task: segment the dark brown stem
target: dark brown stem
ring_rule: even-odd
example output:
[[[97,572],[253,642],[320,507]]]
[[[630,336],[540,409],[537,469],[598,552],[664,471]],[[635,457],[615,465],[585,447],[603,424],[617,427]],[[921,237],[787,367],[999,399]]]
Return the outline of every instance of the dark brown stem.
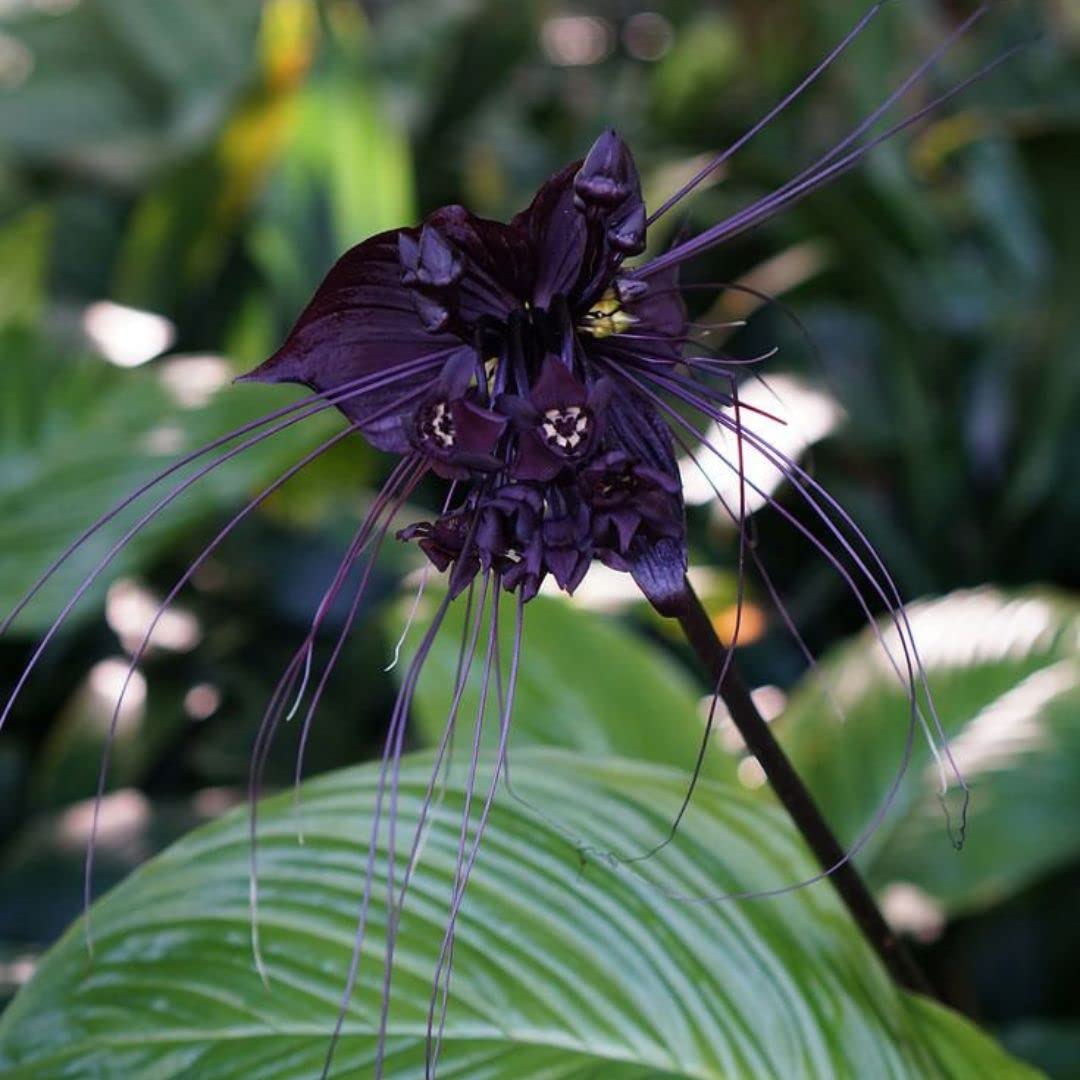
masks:
[[[888,926],[865,883],[837,840],[809,792],[755,706],[748,690],[732,663],[724,670],[727,653],[698,597],[687,581],[685,610],[677,616],[688,641],[707,670],[717,680],[724,673],[719,693],[747,747],[760,764],[772,787],[863,934],[896,982],[906,989],[933,996],[933,990],[904,945]]]

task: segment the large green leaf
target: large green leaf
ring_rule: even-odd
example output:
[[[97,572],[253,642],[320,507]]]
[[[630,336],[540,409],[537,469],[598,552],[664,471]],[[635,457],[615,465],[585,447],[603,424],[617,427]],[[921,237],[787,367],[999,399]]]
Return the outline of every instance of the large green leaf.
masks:
[[[877,883],[901,880],[917,883],[955,910],[987,905],[1080,853],[1080,835],[1074,826],[1080,811],[1080,604],[1073,598],[1043,590],[1011,595],[986,587],[911,606],[910,617],[937,707],[957,764],[972,789],[965,848],[950,856],[938,793],[939,780],[920,735],[916,736],[912,768],[892,811],[869,849],[866,868]],[[896,771],[909,713],[897,680],[872,636],[865,634],[830,657],[792,698],[783,722],[785,745],[834,825],[848,841],[869,821]]]
[[[513,714],[512,747],[535,744],[576,749],[594,756],[616,755],[692,768],[698,753],[704,728],[699,711],[700,690],[678,665],[612,618],[578,609],[563,600],[540,597],[529,604],[524,616],[523,655]],[[426,661],[415,699],[415,712],[424,740],[434,745],[441,738],[453,698],[460,646],[464,629],[465,604],[460,601],[453,605]],[[459,714],[469,722],[476,712],[483,655],[483,634]],[[705,758],[706,775],[732,777],[736,761],[716,744]],[[505,603],[500,628],[504,655],[508,655],[512,642],[512,603]],[[419,627],[409,633],[413,644],[422,637]],[[397,671],[407,669],[403,660]]]
[[[902,1077],[1035,1077],[958,1016],[893,988],[825,885],[765,901],[709,905],[669,899],[665,894],[766,888],[810,871],[807,855],[782,817],[744,792],[707,783],[676,845],[632,874],[592,861],[552,826],[514,802],[498,801],[473,877],[455,949],[453,990],[442,1057],[442,1076],[539,1078]],[[290,797],[265,803],[262,820],[263,942],[270,983],[264,987],[253,969],[248,943],[248,840],[244,816],[235,814],[196,832],[131,877],[94,908],[95,956],[89,960],[78,925],[54,948],[0,1022],[0,1066],[8,1080],[36,1077],[301,1078],[318,1076],[348,966],[364,864],[363,837],[378,781],[374,768],[362,767],[325,777],[306,786],[304,846],[298,844]],[[639,763],[588,764],[564,751],[531,751],[516,762],[516,786],[582,841],[595,845],[660,835],[684,788],[681,773]],[[425,1023],[434,953],[441,938],[464,792],[452,779],[424,847],[397,947],[387,1075],[422,1077]],[[384,878],[380,869],[374,892],[371,937],[336,1059],[334,1077],[370,1077],[381,980]],[[423,758],[405,763],[402,773],[398,834],[411,836],[431,765]]]

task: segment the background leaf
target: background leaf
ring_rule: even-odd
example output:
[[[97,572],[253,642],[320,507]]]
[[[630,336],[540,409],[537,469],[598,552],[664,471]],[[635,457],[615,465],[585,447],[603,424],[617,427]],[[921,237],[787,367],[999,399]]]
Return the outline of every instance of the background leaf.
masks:
[[[60,14],[34,13],[9,20],[5,27],[31,58],[27,79],[5,94],[5,106],[0,116],[0,136],[8,151],[27,163],[67,167],[93,177],[121,183],[161,165],[211,134],[252,68],[252,46],[262,5],[255,0],[235,0],[228,4],[197,0],[177,5],[144,4],[139,0],[87,0]]]
[[[916,739],[912,772],[889,816],[868,849],[864,863],[873,880],[882,884],[898,879],[918,884],[955,911],[981,907],[1007,895],[1080,853],[1080,836],[1074,826],[1080,811],[1080,606],[1074,598],[1044,590],[1012,594],[988,588],[961,592],[910,606],[910,617],[942,723],[952,742],[953,755],[972,788],[965,848],[953,858],[947,853],[942,812],[936,791],[939,780],[920,735]],[[782,722],[785,744],[835,828],[849,841],[867,824],[895,772],[908,719],[907,701],[870,632],[832,654],[793,696]]]

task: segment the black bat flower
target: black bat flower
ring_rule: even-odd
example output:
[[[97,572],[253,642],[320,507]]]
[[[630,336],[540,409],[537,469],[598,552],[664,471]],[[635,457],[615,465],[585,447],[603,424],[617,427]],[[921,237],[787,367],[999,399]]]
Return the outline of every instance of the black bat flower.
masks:
[[[646,215],[638,174],[628,147],[613,131],[600,136],[585,159],[562,170],[542,187],[529,207],[507,224],[477,218],[460,206],[431,213],[420,228],[382,233],[347,252],[332,269],[279,351],[245,379],[300,382],[328,396],[371,376],[380,377],[379,390],[348,397],[337,406],[377,447],[412,456],[419,466],[459,482],[456,500],[438,520],[405,530],[398,536],[418,539],[439,569],[450,569],[449,590],[455,596],[482,570],[495,573],[501,586],[531,599],[547,576],[572,593],[596,558],[629,571],[650,601],[665,615],[677,610],[687,566],[684,517],[673,435],[637,380],[651,385],[678,365],[686,332],[685,310],[671,271],[652,278],[623,265],[645,249]],[[665,499],[634,494],[624,480],[598,478],[594,462],[599,454],[614,462],[625,478],[644,468],[659,476]],[[612,513],[608,488],[621,484],[625,509]]]
[[[226,524],[171,591],[162,610],[244,518],[308,463],[354,432],[401,459],[358,529],[268,707],[254,747],[251,792],[257,794],[270,743],[284,716],[294,714],[311,681],[314,641],[329,608],[358,566],[361,579],[342,633],[309,698],[301,730],[297,780],[314,715],[364,594],[378,550],[409,495],[428,472],[450,481],[441,514],[398,531],[447,576],[447,590],[403,678],[383,753],[356,944],[338,1027],[355,981],[371,896],[380,826],[389,823],[387,951],[375,1075],[380,1075],[397,924],[470,674],[480,656],[480,728],[488,703],[495,702],[499,725],[496,761],[478,809],[472,805],[479,769],[480,737],[474,738],[453,891],[429,1009],[428,1075],[437,1062],[456,921],[506,758],[526,606],[546,580],[572,594],[596,561],[629,575],[663,615],[682,616],[688,608],[686,523],[676,451],[715,456],[814,545],[842,577],[869,620],[875,606],[890,613],[898,642],[887,653],[933,743],[941,740],[898,591],[874,550],[837,502],[761,433],[752,410],[740,401],[735,373],[743,361],[707,348],[687,321],[677,276],[685,261],[761,223],[855,166],[875,145],[918,122],[1007,55],[873,137],[869,132],[985,10],[981,7],[865,119],[817,161],[733,216],[643,262],[648,229],[780,113],[840,55],[879,11],[876,4],[795,90],[650,216],[629,147],[612,130],[602,134],[585,156],[545,182],[529,206],[508,223],[485,220],[456,205],[434,211],[420,226],[382,233],[345,252],[320,286],[279,351],[243,379],[305,384],[314,395],[226,435],[177,462],[106,514],[62,554],[0,627],[1,633],[73,551],[154,487],[218,450],[222,452],[184,477],[132,525],[76,591],[31,657],[0,717],[1,725],[42,653],[76,603],[131,537],[213,469],[271,435],[331,407],[343,413],[347,427],[290,468]],[[398,769],[415,684],[450,602],[466,593],[465,633],[452,706],[405,871],[396,879],[394,832]],[[746,454],[757,455],[785,476],[814,527],[757,487],[742,466]],[[512,655],[504,666],[499,637],[500,595],[516,597]],[[740,568],[750,561],[776,597],[759,554],[744,538],[744,506],[724,506],[740,528]],[[255,907],[255,816],[252,806],[253,938],[260,968]],[[734,436],[735,451],[708,438],[713,425]],[[153,633],[155,619],[131,663],[134,672]]]

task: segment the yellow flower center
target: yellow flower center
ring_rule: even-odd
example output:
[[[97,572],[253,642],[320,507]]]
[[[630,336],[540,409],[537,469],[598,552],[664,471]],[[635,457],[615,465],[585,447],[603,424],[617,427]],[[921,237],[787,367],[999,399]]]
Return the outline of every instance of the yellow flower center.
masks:
[[[599,339],[611,336],[626,331],[638,320],[623,310],[621,302],[613,289],[608,289],[585,315],[578,329],[582,332]]]

